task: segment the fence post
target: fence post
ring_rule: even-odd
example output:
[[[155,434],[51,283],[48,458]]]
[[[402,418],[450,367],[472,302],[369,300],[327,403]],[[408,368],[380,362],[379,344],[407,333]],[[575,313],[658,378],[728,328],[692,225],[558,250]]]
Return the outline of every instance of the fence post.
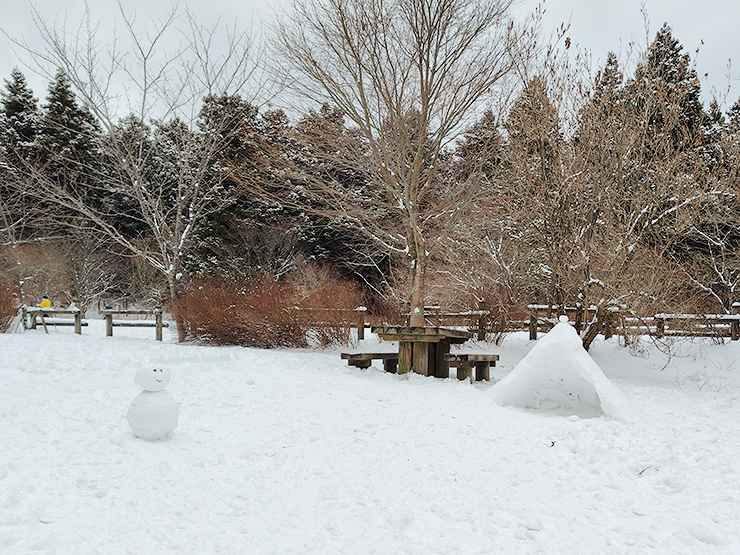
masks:
[[[656,337],[661,338],[663,338],[665,334],[665,319],[660,317],[657,314],[654,319],[655,319],[656,323]]]
[[[82,317],[81,312],[82,311],[78,310],[74,313],[74,323],[75,333],[79,335],[81,335],[81,321]]]
[[[112,313],[106,313],[105,315],[106,331],[106,337],[109,337],[113,335],[113,317]]]
[[[478,304],[478,309],[480,313],[478,320],[478,328],[477,339],[480,341],[484,341],[486,337],[487,326],[490,315],[487,309],[487,304],[485,300],[481,300]]]
[[[734,319],[731,323],[731,341],[737,341],[740,337],[740,321]],[[734,315],[740,315],[740,302],[733,302],[731,308],[731,313]]]
[[[157,341],[162,341],[163,315],[161,309],[155,309],[155,336]]]
[[[538,326],[537,317],[535,313],[531,313],[530,317],[529,328],[529,340],[536,340],[538,333]]]
[[[575,329],[579,336],[582,330],[584,311],[583,306],[579,303],[576,304],[575,325]]]
[[[363,306],[359,306],[354,309],[358,314],[357,319],[358,332],[357,333],[358,340],[365,340],[365,313],[367,309]]]

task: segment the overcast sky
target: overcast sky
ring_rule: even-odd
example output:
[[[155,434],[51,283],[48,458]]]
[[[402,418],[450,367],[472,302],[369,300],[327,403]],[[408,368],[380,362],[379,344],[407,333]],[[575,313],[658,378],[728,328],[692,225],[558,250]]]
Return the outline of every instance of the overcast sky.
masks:
[[[690,55],[701,78],[704,98],[708,100],[712,87],[722,96],[728,85],[728,60],[732,59],[736,65],[731,69],[731,88],[726,109],[740,96],[740,39],[737,35],[737,26],[740,21],[740,0],[545,0],[545,27],[554,27],[564,22],[570,22],[569,35],[573,44],[591,51],[593,64],[597,67],[603,63],[609,50],[623,56],[628,52],[630,42],[636,42],[643,50],[647,39],[640,5],[644,4],[649,17],[649,40],[653,37],[665,21],[672,27],[675,36]],[[221,13],[222,21],[231,22],[236,18],[241,26],[260,25],[260,20],[269,20],[275,7],[286,4],[288,0],[188,0],[189,9],[207,24],[212,24]],[[32,45],[38,42],[29,4],[21,0],[0,0],[1,9],[0,27],[12,36],[23,37]],[[5,38],[0,38],[0,77],[7,79],[13,67],[18,65],[27,77],[36,97],[43,99],[46,95],[47,81],[37,76],[22,64]],[[35,0],[34,4],[49,21],[67,14],[68,21],[78,21],[84,9],[84,0]],[[135,11],[139,20],[160,17],[167,11],[168,2],[147,0],[123,0],[127,10]],[[104,35],[110,35],[117,6],[115,0],[97,0],[90,3],[94,19],[100,20]],[[517,13],[525,14],[535,8],[538,0],[521,0],[516,9]]]

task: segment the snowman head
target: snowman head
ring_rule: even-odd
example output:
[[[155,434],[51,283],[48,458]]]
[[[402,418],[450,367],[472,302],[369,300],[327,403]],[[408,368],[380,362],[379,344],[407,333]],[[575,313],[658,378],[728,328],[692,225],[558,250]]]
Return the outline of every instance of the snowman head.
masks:
[[[155,391],[164,390],[170,382],[171,376],[171,371],[167,368],[152,369],[148,368],[141,368],[135,373],[134,383],[146,391]]]

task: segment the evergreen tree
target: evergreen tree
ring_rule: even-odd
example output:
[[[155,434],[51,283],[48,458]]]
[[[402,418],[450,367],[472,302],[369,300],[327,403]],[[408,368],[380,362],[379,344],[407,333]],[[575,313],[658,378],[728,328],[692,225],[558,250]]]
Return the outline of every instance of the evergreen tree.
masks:
[[[488,109],[482,117],[463,133],[463,137],[458,143],[456,151],[457,162],[456,167],[460,179],[469,179],[475,173],[487,180],[491,179],[497,166],[501,163],[503,140],[499,128],[499,121],[492,111]]]
[[[628,84],[628,100],[633,103],[646,121],[646,131],[653,139],[646,146],[659,156],[668,149],[675,150],[686,150],[701,145],[702,129],[706,122],[706,117],[700,97],[701,92],[699,80],[695,70],[691,67],[689,55],[682,52],[682,47],[678,40],[673,37],[670,26],[664,24],[649,47],[645,60],[637,67],[634,79]]]
[[[36,100],[27,85],[23,74],[16,68],[12,71],[10,80],[5,80],[5,88],[0,95],[0,209],[3,213],[0,221],[13,242],[32,231],[27,226],[33,218],[37,203],[30,201],[27,197],[24,181],[36,157],[35,141],[39,131],[40,115]]]
[[[740,99],[738,99],[733,105],[727,113],[727,128],[729,132],[734,133],[740,133]]]
[[[101,160],[99,145],[100,129],[98,122],[87,108],[79,105],[67,75],[60,69],[50,86],[46,103],[43,107],[43,115],[37,142],[41,159],[45,167],[44,172],[49,178],[57,180],[66,187],[79,187],[88,188],[92,186]]]
[[[0,105],[2,109],[0,113],[0,144],[7,159],[12,163],[17,163],[21,161],[30,162],[33,157],[34,147],[34,142],[39,131],[40,117],[37,101],[28,87],[24,75],[16,68],[12,71],[10,81],[5,80],[5,89],[0,95]]]
[[[560,172],[559,164],[561,148],[563,144],[557,110],[550,100],[546,82],[543,78],[535,77],[527,85],[517,98],[512,106],[505,126],[508,136],[507,150],[509,164],[514,166],[515,173],[526,187],[538,187],[555,179]]]
[[[567,145],[562,137],[559,114],[549,95],[547,81],[540,76],[530,81],[512,105],[506,125],[508,137],[502,171],[507,183],[506,195],[510,211],[520,215],[519,231],[532,255],[538,258],[540,295],[546,300],[561,305],[567,300],[575,298],[576,292],[570,289],[575,281],[570,277],[579,267],[577,243],[586,220],[582,215],[588,206],[589,199],[581,195],[573,187],[574,183],[564,179],[562,166]]]
[[[130,115],[118,121],[111,133],[101,138],[102,152],[100,180],[103,185],[101,193],[103,209],[111,215],[111,221],[122,236],[131,239],[145,234],[148,228],[141,215],[137,199],[128,193],[129,176],[123,169],[138,168],[140,182],[148,187],[150,179],[149,174],[152,170],[151,160],[153,151],[151,128],[145,124],[136,116]],[[124,165],[120,163],[121,156],[133,161],[142,160],[141,164]]]

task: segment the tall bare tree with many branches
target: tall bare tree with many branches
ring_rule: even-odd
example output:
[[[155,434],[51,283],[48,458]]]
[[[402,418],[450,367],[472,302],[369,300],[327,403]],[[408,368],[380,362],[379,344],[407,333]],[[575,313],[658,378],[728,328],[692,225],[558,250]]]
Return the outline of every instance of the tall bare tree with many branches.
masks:
[[[514,70],[520,34],[508,16],[512,0],[296,0],[276,26],[276,44],[282,68],[289,68],[283,76],[293,93],[316,103],[336,106],[350,122],[358,138],[358,147],[337,151],[332,163],[363,173],[368,184],[366,188],[349,188],[329,179],[310,181],[304,186],[343,221],[366,232],[370,238],[389,252],[404,256],[408,264],[411,325],[422,325],[426,274],[430,259],[436,255],[458,218],[470,204],[478,190],[473,181],[459,182],[446,178],[443,168],[448,153],[447,146],[457,137],[485,97]]]

